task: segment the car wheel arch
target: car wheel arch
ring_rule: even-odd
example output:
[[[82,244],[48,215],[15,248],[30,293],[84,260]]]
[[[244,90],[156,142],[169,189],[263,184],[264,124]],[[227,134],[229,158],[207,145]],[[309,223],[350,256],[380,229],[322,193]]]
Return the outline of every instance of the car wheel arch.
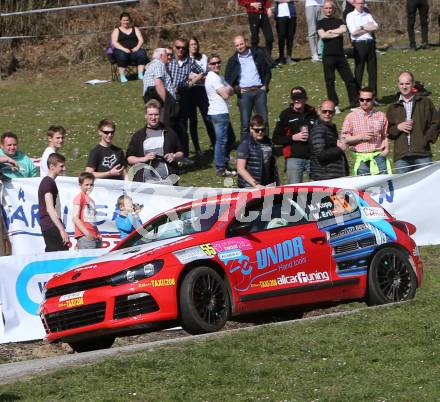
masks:
[[[403,246],[401,244],[392,242],[393,243],[386,243],[381,245],[375,249],[374,253],[371,254],[369,258],[368,265],[368,273],[373,259],[376,254],[381,250],[385,248],[390,248],[398,250],[406,254],[409,258],[411,257],[411,253]],[[417,282],[417,286],[420,286],[419,281],[417,276],[417,272],[415,270],[414,265],[410,264],[413,271],[416,276]]]
[[[207,259],[200,260],[194,261],[185,265],[181,271],[178,278],[176,288],[176,300],[180,300],[180,291],[182,282],[184,278],[189,272],[195,268],[203,266],[210,268],[217,272],[223,280],[226,286],[228,293],[230,304],[230,313],[233,314],[235,310],[235,304],[233,296],[232,289],[231,285],[225,271],[217,262]],[[180,310],[178,313],[180,314]]]

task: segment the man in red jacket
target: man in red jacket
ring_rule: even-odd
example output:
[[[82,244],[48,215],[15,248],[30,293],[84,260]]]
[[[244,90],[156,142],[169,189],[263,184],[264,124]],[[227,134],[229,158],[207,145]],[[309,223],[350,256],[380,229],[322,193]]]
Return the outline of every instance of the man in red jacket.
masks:
[[[274,39],[271,25],[269,19],[272,15],[271,5],[271,1],[263,0],[258,1],[248,0],[238,0],[239,4],[245,7],[248,17],[251,35],[251,47],[257,47],[259,43],[259,30],[262,29],[265,40],[265,46],[270,56],[271,53]]]

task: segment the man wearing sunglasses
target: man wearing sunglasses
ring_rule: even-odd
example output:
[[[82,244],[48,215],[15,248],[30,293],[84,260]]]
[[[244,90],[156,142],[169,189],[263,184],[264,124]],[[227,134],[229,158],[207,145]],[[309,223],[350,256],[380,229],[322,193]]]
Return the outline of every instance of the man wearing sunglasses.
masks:
[[[389,146],[387,137],[388,123],[386,116],[383,112],[375,110],[374,106],[375,94],[372,88],[364,87],[359,91],[359,97],[360,107],[347,115],[343,123],[341,135],[353,153],[354,159],[354,175],[380,174],[391,173],[391,167],[387,161],[386,157],[389,152]]]
[[[344,141],[338,139],[338,132],[336,126],[332,121],[335,113],[335,105],[333,101],[329,100],[325,100],[321,105],[319,111],[319,118],[317,123],[313,127],[310,134],[311,152],[311,180],[324,180],[347,176],[348,174],[348,163],[344,152],[347,147]]]
[[[208,66],[209,70],[205,82],[205,88],[209,102],[208,115],[214,127],[216,138],[214,150],[214,159],[216,170],[216,175],[220,177],[228,177],[235,176],[237,173],[229,168],[230,153],[235,140],[235,135],[228,135],[228,132],[232,129],[230,121],[228,100],[233,93],[233,89],[220,74],[221,66],[221,60],[219,55],[215,54],[211,54],[208,59]]]
[[[123,150],[113,144],[112,143],[114,136],[116,127],[114,122],[110,120],[104,119],[99,122],[98,127],[98,134],[100,137],[100,141],[89,153],[86,169],[86,172],[92,173],[97,178],[123,180],[126,176],[126,164]]]
[[[193,100],[191,91],[188,89],[204,78],[204,70],[188,55],[188,40],[181,38],[175,40],[173,49],[174,55],[169,64],[169,71],[176,89],[177,96],[179,107],[179,111],[175,128],[177,134],[181,143],[184,155],[182,162],[183,164],[190,165],[195,162],[189,158],[189,138],[187,130],[189,117],[191,112]]]
[[[237,150],[237,171],[239,175],[238,180],[238,188],[260,188],[270,184],[279,185],[279,178],[277,168],[276,159],[273,154],[271,141],[266,134],[266,123],[261,115],[255,115],[251,118],[250,125],[250,136],[242,141]]]

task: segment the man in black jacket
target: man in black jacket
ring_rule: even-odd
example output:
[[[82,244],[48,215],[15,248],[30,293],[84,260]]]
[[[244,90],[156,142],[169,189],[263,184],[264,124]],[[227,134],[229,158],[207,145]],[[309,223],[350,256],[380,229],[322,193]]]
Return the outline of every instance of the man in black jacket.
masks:
[[[307,104],[307,94],[305,89],[299,85],[291,89],[291,96],[292,102],[290,106],[282,111],[279,117],[274,132],[273,139],[274,144],[283,146],[283,154],[286,164],[287,183],[291,184],[296,183],[302,183],[304,171],[310,176],[310,157],[309,134],[318,117],[315,108]]]
[[[267,96],[268,88],[271,78],[271,68],[268,57],[264,49],[256,47],[252,49],[248,47],[246,39],[242,36],[236,36],[233,42],[236,52],[229,58],[225,72],[225,79],[227,83],[233,87],[237,96],[237,104],[240,110],[241,130],[241,141],[245,139],[249,134],[249,123],[253,110],[267,121],[268,116],[267,103]]]
[[[326,100],[320,105],[318,123],[312,128],[310,136],[311,150],[311,176],[312,180],[323,180],[341,177],[348,175],[348,163],[344,151],[347,147],[345,143],[338,139],[338,134],[336,126],[332,121],[335,111],[335,106],[334,102],[330,100]]]
[[[156,182],[171,184],[176,184],[176,174],[178,170],[177,162],[181,161],[183,157],[182,147],[176,133],[163,125],[160,121],[161,106],[158,100],[152,99],[145,106],[145,114],[146,126],[134,133],[129,143],[126,155],[128,163],[132,166],[128,173],[130,178],[135,181],[146,182]]]

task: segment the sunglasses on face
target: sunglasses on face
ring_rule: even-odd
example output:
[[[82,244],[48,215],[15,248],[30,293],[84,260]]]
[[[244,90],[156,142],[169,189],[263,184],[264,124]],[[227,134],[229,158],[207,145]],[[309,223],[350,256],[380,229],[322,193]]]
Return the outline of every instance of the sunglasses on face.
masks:
[[[102,133],[106,135],[113,135],[115,131],[113,130],[101,130]]]
[[[256,132],[257,133],[261,133],[265,131],[265,128],[256,128],[252,127],[252,130]]]
[[[328,114],[333,115],[335,111],[333,110],[321,110],[321,113],[324,114]]]
[[[183,50],[187,48],[184,46],[177,46],[177,45],[174,47],[178,50]]]
[[[372,100],[372,98],[359,98],[359,102],[371,102]]]
[[[221,63],[221,61],[218,61],[214,62],[210,62],[209,65],[220,65]]]

